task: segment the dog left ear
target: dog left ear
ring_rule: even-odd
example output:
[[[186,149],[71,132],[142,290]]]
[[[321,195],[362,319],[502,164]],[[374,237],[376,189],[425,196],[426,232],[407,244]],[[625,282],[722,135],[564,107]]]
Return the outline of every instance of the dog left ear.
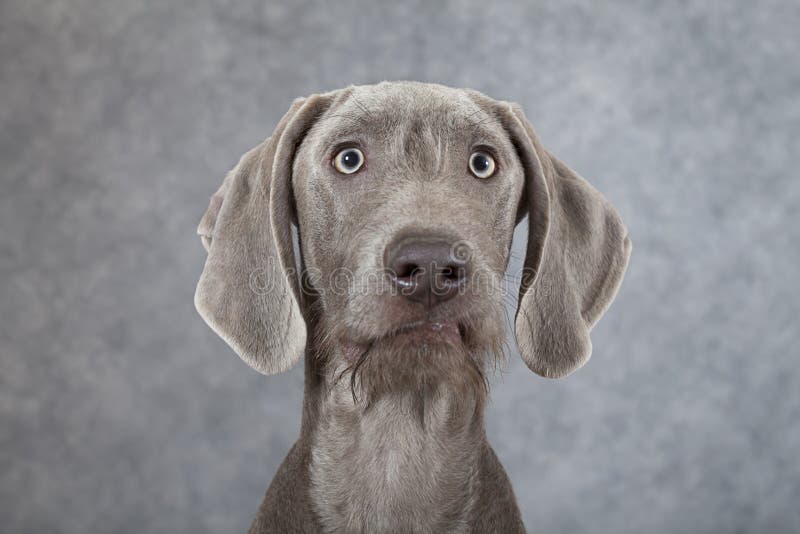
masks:
[[[610,305],[621,283],[631,251],[631,243],[626,228],[616,210],[594,187],[542,147],[530,123],[517,104],[502,103],[500,114],[524,167],[525,185],[520,210],[529,216],[529,233],[515,326],[517,344],[522,357],[530,369],[544,377],[557,378],[566,376],[581,367],[591,356],[590,330]]]
[[[273,374],[288,370],[303,356],[306,342],[306,327],[300,308],[300,293],[290,226],[292,217],[291,176],[295,152],[306,132],[330,104],[333,95],[329,93],[296,100],[281,120],[272,136],[245,154],[234,169],[228,173],[218,191],[212,197],[209,206],[197,229],[209,254],[195,293],[195,307],[212,329],[229,344],[246,363],[263,374]]]

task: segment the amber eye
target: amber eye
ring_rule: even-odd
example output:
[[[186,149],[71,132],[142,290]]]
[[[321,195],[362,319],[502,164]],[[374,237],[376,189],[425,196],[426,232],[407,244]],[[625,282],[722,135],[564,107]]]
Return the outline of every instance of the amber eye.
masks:
[[[362,152],[356,148],[346,148],[337,153],[333,161],[333,165],[337,171],[343,174],[353,174],[361,168],[364,162],[364,157]]]
[[[493,175],[496,167],[494,159],[488,153],[481,151],[476,151],[471,154],[469,161],[469,168],[473,175],[478,178],[485,179]]]

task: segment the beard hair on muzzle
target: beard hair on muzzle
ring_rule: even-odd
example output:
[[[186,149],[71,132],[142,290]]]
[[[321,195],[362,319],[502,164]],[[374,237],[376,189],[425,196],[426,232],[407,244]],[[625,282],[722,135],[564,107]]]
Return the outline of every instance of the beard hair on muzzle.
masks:
[[[422,397],[436,395],[446,390],[457,399],[462,399],[471,403],[477,400],[481,405],[488,393],[488,381],[486,372],[487,362],[496,360],[502,352],[499,346],[477,350],[469,349],[464,343],[415,341],[411,335],[401,337],[378,340],[369,345],[356,361],[351,363],[337,374],[336,381],[348,379],[354,404],[363,403],[365,407],[383,396],[398,393],[413,393]]]

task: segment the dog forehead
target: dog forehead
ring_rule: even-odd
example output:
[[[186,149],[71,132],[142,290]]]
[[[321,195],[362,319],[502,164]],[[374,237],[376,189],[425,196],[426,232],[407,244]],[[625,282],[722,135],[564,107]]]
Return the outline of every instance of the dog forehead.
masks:
[[[390,113],[404,115],[413,115],[428,114],[439,115],[443,114],[464,115],[480,111],[480,107],[469,97],[467,91],[436,84],[413,82],[384,82],[375,85],[353,86],[342,103],[366,112]]]
[[[446,136],[454,137],[479,134],[490,138],[503,136],[503,130],[492,111],[474,100],[466,90],[447,87],[442,85],[416,82],[383,82],[375,85],[352,86],[342,90],[332,105],[320,118],[310,133],[315,137],[323,138],[327,135],[364,135],[374,138],[390,139],[397,132],[411,128],[419,132],[426,131],[441,137]]]

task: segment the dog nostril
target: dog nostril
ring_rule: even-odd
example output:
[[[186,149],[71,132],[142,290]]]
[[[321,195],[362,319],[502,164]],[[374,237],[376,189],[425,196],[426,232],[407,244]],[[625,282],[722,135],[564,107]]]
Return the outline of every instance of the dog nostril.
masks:
[[[449,265],[439,270],[439,275],[444,279],[450,281],[459,281],[463,276],[463,268],[456,266]]]
[[[395,269],[394,275],[398,278],[413,278],[420,273],[421,270],[419,265],[415,263],[411,262],[403,263],[397,265]]]

